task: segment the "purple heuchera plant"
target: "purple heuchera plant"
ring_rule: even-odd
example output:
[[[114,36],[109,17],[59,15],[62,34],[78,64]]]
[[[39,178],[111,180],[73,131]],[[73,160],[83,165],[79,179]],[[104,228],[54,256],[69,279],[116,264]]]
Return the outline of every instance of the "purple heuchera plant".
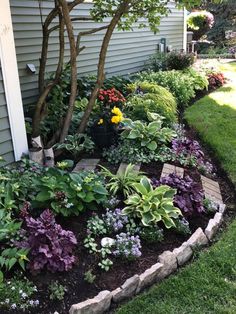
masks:
[[[47,208],[40,216],[39,218],[35,219],[29,216],[25,217],[26,227],[26,240],[20,244],[23,247],[30,248],[30,260],[29,265],[30,269],[33,273],[37,273],[46,268],[48,270],[53,272],[60,271],[66,271],[70,269],[75,261],[75,257],[72,253],[77,241],[73,232],[64,230],[62,228],[59,224],[56,223],[55,218],[52,212]]]
[[[181,164],[187,165],[192,163],[196,163],[198,168],[202,168],[205,172],[210,173],[213,171],[213,167],[210,163],[205,161],[205,156],[198,141],[189,139],[185,137],[183,138],[178,138],[173,140],[172,143],[172,151],[175,155],[177,160],[179,160]],[[183,159],[182,163],[181,159]]]
[[[204,158],[204,154],[202,150],[201,149],[200,145],[197,141],[188,139],[189,138],[182,138],[180,139],[174,139],[172,142],[172,148],[175,154],[178,155],[183,155],[187,157],[194,157],[198,159],[202,159]]]
[[[152,181],[153,186],[156,187],[162,185],[167,185],[178,190],[174,198],[174,205],[181,209],[182,212],[185,216],[189,216],[195,214],[199,214],[204,212],[203,199],[204,201],[204,194],[196,182],[195,182],[188,176],[182,178],[177,175],[173,173],[158,180],[154,179]]]

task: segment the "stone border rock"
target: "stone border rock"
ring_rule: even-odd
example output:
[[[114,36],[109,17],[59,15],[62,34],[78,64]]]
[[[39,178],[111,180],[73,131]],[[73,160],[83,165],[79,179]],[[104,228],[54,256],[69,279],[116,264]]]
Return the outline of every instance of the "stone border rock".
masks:
[[[77,304],[72,305],[68,314],[101,314],[109,310],[112,303],[119,303],[136,295],[146,288],[162,280],[167,277],[190,260],[193,255],[194,249],[208,245],[212,240],[223,220],[223,215],[227,205],[219,203],[219,211],[215,214],[214,218],[209,220],[208,224],[205,230],[203,232],[202,228],[198,228],[190,237],[187,241],[183,243],[180,247],[176,248],[172,251],[164,251],[157,259],[157,263],[152,266],[140,275],[135,275],[125,281],[123,285],[112,291],[103,291],[93,298]]]

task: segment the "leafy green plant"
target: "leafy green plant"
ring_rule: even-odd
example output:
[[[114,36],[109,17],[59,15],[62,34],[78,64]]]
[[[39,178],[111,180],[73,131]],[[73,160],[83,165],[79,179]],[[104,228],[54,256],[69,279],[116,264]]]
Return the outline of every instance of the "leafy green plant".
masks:
[[[153,112],[159,114],[165,118],[164,123],[168,125],[177,121],[177,106],[176,101],[173,95],[165,88],[156,84],[151,83],[147,82],[137,82],[128,86],[131,91],[137,93],[128,98],[126,106],[126,112],[127,116],[134,120],[140,120],[149,121],[147,112]]]
[[[133,121],[130,119],[124,119],[125,130],[121,133],[122,138],[132,141],[130,142],[135,141],[136,146],[141,148],[144,147],[151,151],[155,151],[159,147],[164,144],[169,143],[175,137],[176,133],[172,129],[168,128],[162,128],[163,119],[164,118],[157,114],[148,113],[149,120],[155,120],[147,124],[139,120]]]
[[[30,281],[26,277],[22,278],[18,275],[10,279],[0,282],[0,308],[16,313],[35,307],[39,306],[39,300],[35,299],[34,296],[35,292],[37,292],[37,287]]]
[[[136,193],[130,196],[125,202],[126,206],[123,210],[123,214],[127,215],[132,217],[139,218],[144,226],[150,226],[157,223],[161,221],[163,222],[166,228],[175,227],[174,219],[176,219],[181,215],[181,211],[173,205],[173,200],[176,190],[164,185],[154,189],[153,188],[148,178],[145,177],[140,180],[140,183],[135,183],[134,186]]]
[[[152,70],[156,72],[160,71],[164,71],[167,70],[167,55],[168,54],[164,53],[157,52],[149,58],[146,64],[145,68],[149,70]]]
[[[96,275],[93,274],[91,270],[89,270],[85,272],[84,275],[84,280],[89,283],[91,284],[94,283],[95,279],[96,281]]]
[[[164,237],[163,234],[163,230],[156,225],[152,225],[154,226],[144,227],[142,228],[140,232],[140,235],[141,239],[142,239],[148,243],[155,243],[163,241]]]
[[[29,249],[24,249],[26,248],[19,249],[15,247],[11,247],[3,250],[0,255],[0,267],[3,269],[7,269],[5,270],[10,271],[15,264],[19,264],[22,269],[25,270],[25,263],[29,261],[29,260],[27,257],[27,255],[29,251]]]
[[[104,167],[101,166],[102,170],[101,172],[104,177],[108,179],[108,184],[107,182],[106,186],[110,192],[114,195],[119,194],[117,193],[122,193],[123,196],[127,197],[134,191],[133,186],[133,184],[139,182],[143,174],[134,170],[135,165],[129,164],[128,164],[126,168],[119,171],[115,174],[114,174],[110,171]]]
[[[61,284],[60,285],[58,281],[54,281],[56,282],[51,283],[48,288],[49,292],[49,296],[50,300],[57,300],[62,301],[64,298],[65,294],[67,290],[66,287]]]
[[[34,206],[44,208],[51,207],[56,214],[62,214],[63,216],[78,215],[86,208],[96,208],[96,205],[107,201],[107,191],[101,178],[97,175],[91,172],[83,171],[79,173],[70,173],[54,168],[49,168],[43,177],[33,180],[38,193],[33,201]]]
[[[86,152],[91,153],[93,150],[95,145],[91,138],[88,135],[84,134],[76,134],[72,135],[68,135],[66,138],[64,143],[61,143],[54,145],[54,148],[59,149],[63,149],[67,151],[72,154],[75,159],[83,152]]]

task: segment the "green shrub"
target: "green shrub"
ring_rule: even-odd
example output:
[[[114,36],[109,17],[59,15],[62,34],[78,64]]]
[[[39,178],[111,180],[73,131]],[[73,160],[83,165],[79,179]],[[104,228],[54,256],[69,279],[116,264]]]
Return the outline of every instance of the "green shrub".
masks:
[[[165,122],[167,125],[176,122],[177,118],[177,105],[174,97],[167,89],[152,83],[146,82],[137,82],[134,84],[127,85],[130,91],[134,92],[138,89],[140,94],[133,95],[129,97],[126,106],[126,112],[127,116],[134,120],[139,120],[148,121],[147,113],[152,112],[157,113],[165,118]]]
[[[214,17],[210,12],[204,11],[200,11],[198,12],[193,12],[188,16],[187,21],[188,29],[194,32],[193,37],[194,40],[198,40],[212,28],[214,24]]]
[[[137,81],[143,80],[160,85],[168,89],[175,97],[177,101],[178,107],[181,109],[187,107],[189,103],[196,95],[196,90],[207,88],[207,83],[204,76],[193,69],[189,69],[184,71],[176,71],[176,70],[161,72],[145,72],[139,73],[136,77]]]
[[[167,55],[168,54],[164,53],[157,52],[148,59],[146,66],[147,69],[152,70],[156,72],[160,71],[164,71],[167,70]]]

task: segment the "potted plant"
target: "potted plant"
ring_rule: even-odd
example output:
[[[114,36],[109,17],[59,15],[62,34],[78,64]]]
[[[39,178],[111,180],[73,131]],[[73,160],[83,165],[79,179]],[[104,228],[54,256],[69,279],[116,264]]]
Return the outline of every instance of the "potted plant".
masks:
[[[105,90],[101,89],[99,92],[97,102],[97,108],[95,116],[94,123],[91,129],[91,135],[96,145],[100,148],[106,148],[114,144],[117,138],[118,134],[117,132],[120,124],[123,119],[122,106],[126,100],[122,94],[114,88]]]

